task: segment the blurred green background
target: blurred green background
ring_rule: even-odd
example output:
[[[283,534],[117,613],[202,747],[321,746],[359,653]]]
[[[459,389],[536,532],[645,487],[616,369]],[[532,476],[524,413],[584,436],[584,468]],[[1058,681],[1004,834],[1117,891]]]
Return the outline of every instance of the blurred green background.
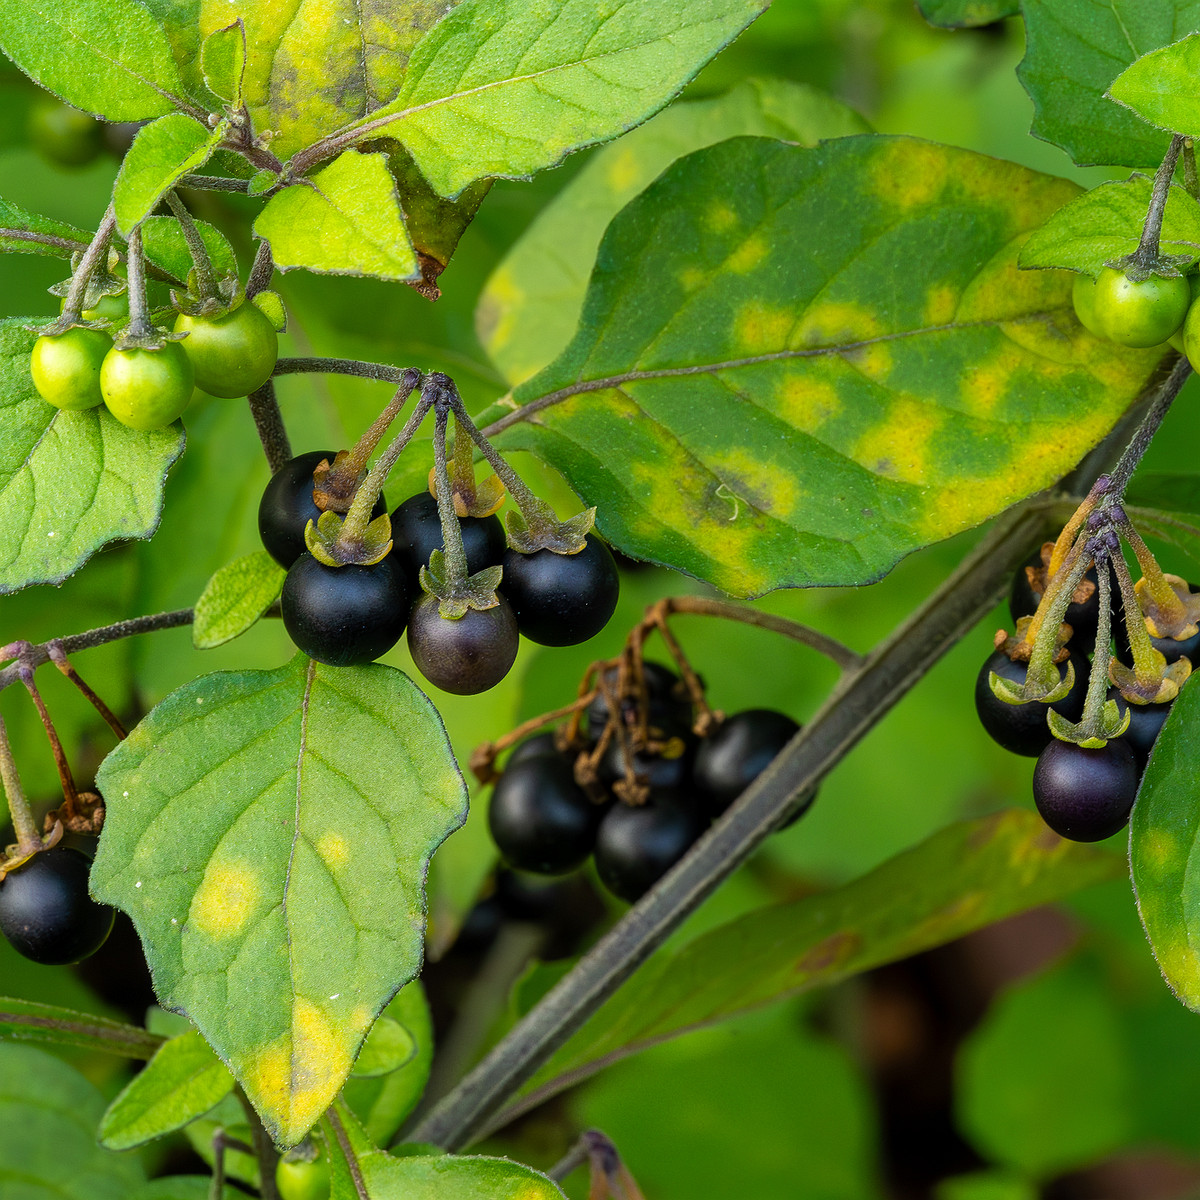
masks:
[[[1124,883],[1086,892],[1062,911],[1041,911],[818,995],[644,1052],[528,1117],[490,1148],[544,1167],[555,1161],[578,1130],[594,1124],[614,1139],[649,1200],[838,1200],[935,1195],[950,1200],[1200,1196],[1200,1124],[1193,1083],[1200,1073],[1200,1021],[1177,1004],[1159,978]],[[1012,160],[1092,186],[1106,175],[1074,168],[1062,152],[1027,135],[1032,109],[1013,72],[1024,50],[1019,20],[957,34],[929,28],[907,0],[780,0],[690,87],[688,97],[715,96],[749,77],[778,77],[818,86],[854,108],[878,131],[912,134]],[[681,939],[759,905],[853,878],[955,819],[1030,802],[1031,761],[1004,754],[980,730],[969,698],[976,674],[1008,612],[997,607],[830,776],[811,815],[776,838],[693,918]],[[64,586],[0,598],[0,641],[65,635],[131,615],[190,605],[218,566],[257,547],[254,513],[267,474],[247,410],[240,402],[200,399],[186,417],[189,448],[167,483],[165,519],[152,542],[106,549]],[[532,220],[589,159],[585,152],[530,182],[497,182],[441,281],[443,297],[432,305],[404,286],[295,273],[278,279],[291,319],[284,352],[367,358],[448,371],[477,409],[506,390],[475,335],[474,304],[491,271]],[[568,702],[588,661],[613,653],[649,601],[700,587],[665,570],[627,571],[620,610],[608,629],[585,647],[549,652],[525,643],[512,676],[485,697],[436,696],[460,757],[529,716]],[[833,669],[811,652],[749,629],[684,618],[677,631],[719,708],[778,707],[805,721],[834,683]],[[281,664],[291,651],[281,627],[269,620],[230,646],[198,653],[185,629],[82,654],[76,665],[118,712],[135,716],[202,671]],[[20,206],[91,228],[104,209],[118,161],[107,153],[81,169],[52,166],[28,142],[36,91],[10,67],[0,70],[0,195]],[[913,556],[873,588],[779,593],[760,603],[867,650],[930,593],[976,539],[973,533]],[[387,397],[377,385],[312,377],[283,379],[279,395],[296,450],[349,444]],[[439,852],[431,878],[432,944],[438,956],[488,883],[493,864],[479,803],[470,824]],[[109,1012],[124,996],[107,985],[101,1000],[76,973],[29,966],[0,947],[0,991]],[[83,781],[109,748],[109,734],[59,676],[43,672],[44,691]],[[27,696],[14,687],[0,697],[28,792],[50,803],[57,787],[51,757]],[[0,316],[51,313],[47,288],[65,274],[55,259],[0,257]],[[431,966],[428,979],[441,1034],[451,1026],[488,951],[462,945]],[[1193,472],[1200,425],[1195,384],[1180,398],[1145,468]],[[192,192],[194,211],[223,228],[248,266],[250,202]],[[109,1093],[121,1082],[114,1065],[75,1057]],[[561,508],[571,507],[564,485],[520,461]],[[503,994],[490,998],[496,1029],[506,1020]],[[1188,574],[1189,565],[1164,552],[1164,567]],[[587,1194],[580,1171],[568,1181],[573,1197]],[[387,660],[409,667],[402,647]]]

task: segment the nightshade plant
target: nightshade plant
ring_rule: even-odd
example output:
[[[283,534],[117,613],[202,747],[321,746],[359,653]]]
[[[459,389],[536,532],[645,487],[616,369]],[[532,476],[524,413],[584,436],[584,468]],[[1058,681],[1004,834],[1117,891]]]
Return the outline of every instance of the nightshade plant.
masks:
[[[17,1162],[34,1196],[220,1197],[227,1177],[261,1193],[363,1200],[554,1196],[575,1165],[590,1165],[594,1196],[637,1194],[610,1144],[591,1132],[547,1174],[506,1158],[459,1153],[573,1084],[653,1043],[917,952],[1115,875],[1113,855],[1053,838],[1033,813],[1014,809],[946,828],[851,886],[770,905],[667,950],[667,937],[774,832],[811,806],[818,783],[1011,586],[1034,607],[998,636],[976,696],[1001,744],[1040,755],[1038,803],[1059,832],[1092,841],[1121,827],[1139,774],[1130,853],[1139,911],[1163,975],[1185,1005],[1200,1010],[1191,859],[1200,836],[1194,751],[1200,693],[1186,688],[1200,596],[1160,567],[1141,536],[1196,538],[1185,488],[1140,488],[1136,469],[1193,368],[1200,312],[1191,300],[1200,246],[1200,37],[1194,3],[1160,0],[1179,20],[1137,20],[1135,0],[1025,0],[1029,50],[1021,71],[1040,135],[1083,164],[1135,169],[1090,191],[1030,168],[916,138],[876,135],[848,108],[794,83],[750,80],[717,97],[670,104],[694,75],[765,12],[768,0],[391,0],[285,24],[272,3],[9,0],[0,5],[0,49],[42,90],[35,113],[48,158],[73,167],[108,141],[122,151],[104,216],[88,231],[0,200],[0,251],[62,261],[47,311],[0,320],[0,597],[114,569],[111,543],[155,539],[161,518],[192,504],[186,541],[163,553],[210,564],[184,604],[35,643],[4,627],[0,688],[26,692],[49,739],[64,798],[36,816],[22,783],[23,746],[0,719],[0,772],[14,831],[0,862],[0,927],[20,949],[18,890],[50,865],[93,857],[86,922],[40,956],[66,962],[104,939],[110,905],[133,918],[160,1003],[144,1028],[15,997],[0,1000],[2,1095],[51,1096],[43,1136],[62,1153],[31,1155],[0,1126],[0,1174]],[[492,826],[516,866],[565,871],[595,853],[599,877],[635,908],[603,930],[576,963],[422,1098],[435,1052],[420,977],[431,907],[439,954],[463,926],[495,859],[480,849],[465,882],[437,875],[468,815],[468,791],[435,702],[396,661],[433,682],[445,711],[510,678],[520,630],[549,654],[602,633],[619,603],[613,548],[747,602],[779,589],[873,584],[909,554],[996,519],[942,587],[869,654],[750,604],[686,595],[650,606],[615,659],[596,657],[575,700],[486,746],[472,765],[486,785],[497,753],[553,721],[568,732],[516,765]],[[493,374],[464,401],[456,361],[384,363],[285,352],[309,342],[288,316],[309,275],[350,276],[438,301],[445,271],[496,179],[525,180],[585,148],[613,141],[576,174],[483,285],[475,317]],[[739,715],[774,758],[712,772],[707,801],[685,795],[692,753],[723,728],[667,619],[700,614],[799,642],[834,664],[841,679],[805,726],[763,704]],[[215,649],[278,617],[299,650],[268,667],[200,673],[147,710],[138,693],[112,702],[141,718],[128,730],[74,665],[89,650],[189,627],[195,648]],[[80,790],[38,675],[50,663],[68,677],[113,731],[92,790]],[[80,1073],[21,1039],[147,1061],[106,1108]],[[184,1130],[212,1175],[152,1184],[132,1149]],[[360,381],[345,445],[281,380],[314,389]],[[1067,776],[1103,752],[1121,767],[1108,810],[1090,814]],[[1012,15],[1005,0],[922,0],[930,21],[961,27]],[[531,807],[569,811],[576,844],[543,846],[522,823]],[[1080,647],[1063,615],[1095,593],[1094,643]],[[235,557],[224,534],[249,513],[267,548]],[[681,678],[645,667],[643,641],[660,634]],[[1166,723],[1126,749],[1132,706],[1158,717]],[[128,603],[169,591],[166,568]],[[77,1139],[79,1118],[97,1123],[100,1147]],[[557,473],[579,500],[551,506]]]

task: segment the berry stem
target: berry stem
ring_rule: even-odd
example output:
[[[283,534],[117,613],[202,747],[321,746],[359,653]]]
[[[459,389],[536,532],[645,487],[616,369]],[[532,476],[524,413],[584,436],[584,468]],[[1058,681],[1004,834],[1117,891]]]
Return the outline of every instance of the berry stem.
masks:
[[[448,470],[446,438],[451,407],[447,393],[439,389],[435,393],[435,430],[433,443],[438,513],[442,532],[446,584],[451,594],[457,594],[468,579],[468,569],[462,535],[453,500],[453,492]]]
[[[1103,712],[1106,702],[1111,656],[1108,652],[1111,636],[1109,550],[1100,537],[1093,546],[1099,601],[1098,626],[1095,644],[1096,648],[1090,670],[1084,709],[1080,722],[1081,732],[1090,739],[1105,742]]]
[[[27,856],[41,848],[43,843],[30,807],[23,791],[4,720],[0,716],[0,780],[5,792],[17,842],[18,856]]]
[[[206,246],[192,215],[173,190],[166,193],[166,201],[179,224],[193,262],[196,286],[196,294],[199,299],[217,299],[218,295],[213,265]]]
[[[1162,669],[1150,640],[1144,620],[1140,618],[1141,610],[1127,565],[1122,557],[1118,555],[1112,558],[1111,565],[1117,579],[1125,610],[1126,629],[1130,644],[1135,675],[1139,684],[1147,688],[1155,687],[1162,674]]]
[[[70,765],[63,746],[43,698],[34,680],[34,669],[23,656],[19,661],[21,669],[20,677],[37,710],[50,744],[64,797],[68,807],[74,807],[78,799],[78,791]],[[31,650],[32,646],[27,643],[27,649]]]
[[[274,474],[293,458],[290,441],[276,397],[273,379],[269,379],[248,397],[248,403],[270,469]],[[247,301],[269,286],[274,270],[274,265],[269,242],[260,241],[245,290]]]
[[[1150,203],[1139,246],[1133,257],[1133,261],[1145,270],[1152,271],[1159,262],[1161,233],[1166,204],[1183,142],[1183,136],[1176,134],[1172,138],[1164,159],[1155,176]]]
[[[125,332],[127,338],[144,338],[153,335],[153,325],[150,319],[146,295],[145,262],[140,225],[130,231],[128,242],[127,270],[129,310],[129,322]]]
[[[86,299],[88,286],[97,269],[107,265],[109,247],[116,228],[115,208],[110,204],[103,217],[94,237],[83,254],[75,270],[63,305],[62,320],[69,324],[79,322]]]
[[[251,298],[261,292],[268,290],[272,280],[275,268],[270,243],[265,240],[260,240],[257,247],[254,261],[247,279],[246,290],[246,298]]]
[[[402,372],[398,388],[385,408],[361,437],[343,462],[335,465],[331,474],[352,474],[351,478],[356,481],[365,470],[383,435],[391,425],[410,396],[421,384],[421,374],[416,368],[407,368]]]
[[[214,1134],[212,1139],[213,1157],[213,1171],[209,1193],[209,1200],[224,1200],[225,1194],[225,1155],[228,1142],[224,1129],[218,1129]]]
[[[1078,506],[1056,539],[1050,562],[1047,567],[1047,580],[1053,579],[1061,568],[1084,522],[1094,509],[1099,501],[1110,489],[1111,483],[1109,475],[1101,475],[1093,485],[1088,494]]]
[[[81,677],[70,662],[63,650],[61,641],[55,639],[46,643],[46,651],[50,661],[58,668],[93,706],[119,740],[124,740],[127,736],[127,732],[121,722],[98,695]]]
[[[1146,589],[1169,629],[1179,629],[1188,624],[1189,620],[1185,606],[1165,577],[1155,557],[1121,508],[1115,508],[1114,521],[1133,551],[1143,575]],[[1139,604],[1133,611],[1135,615],[1143,613]]]
[[[469,762],[469,767],[481,785],[486,785],[497,779],[497,773],[494,769],[495,760],[506,750],[547,725],[556,723],[586,709],[597,693],[594,687],[568,705],[529,719],[494,741],[482,743],[472,752]]]

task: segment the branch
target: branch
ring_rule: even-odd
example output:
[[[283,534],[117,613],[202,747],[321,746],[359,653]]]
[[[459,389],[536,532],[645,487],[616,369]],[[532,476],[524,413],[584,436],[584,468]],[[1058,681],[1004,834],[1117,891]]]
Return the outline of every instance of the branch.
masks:
[[[239,179],[191,174],[186,174],[179,179],[175,186],[197,190],[207,190],[245,193],[248,189],[248,181]]]
[[[409,369],[405,369],[382,364],[353,360],[313,357],[279,358],[273,373],[275,377],[291,374],[318,373],[338,374],[390,383],[397,386],[405,383]]]
[[[1003,517],[932,598],[867,657],[861,666],[845,674],[822,709],[699,842],[456,1087],[414,1131],[411,1138],[458,1150],[497,1126],[499,1109],[668,937],[684,919],[788,817],[805,794],[918,682],[931,666],[993,607],[1010,583],[1012,573],[1049,529],[1044,506],[1024,506]]]
[[[78,634],[32,646],[21,660],[0,669],[0,692],[20,680],[22,667],[36,668],[52,660],[50,648],[55,645],[68,655],[140,634],[190,625],[194,619],[194,612],[191,608],[125,620]],[[0,659],[11,657],[10,647],[0,647]]]

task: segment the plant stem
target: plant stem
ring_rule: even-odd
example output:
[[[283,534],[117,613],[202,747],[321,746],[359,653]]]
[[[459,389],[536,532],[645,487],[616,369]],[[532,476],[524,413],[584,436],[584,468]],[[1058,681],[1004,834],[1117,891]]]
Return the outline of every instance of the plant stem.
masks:
[[[166,194],[167,202],[179,224],[192,259],[196,278],[196,293],[199,299],[217,298],[216,280],[211,259],[203,239],[191,214],[173,190]]]
[[[435,429],[433,446],[434,450],[437,507],[442,534],[445,572],[445,582],[452,594],[457,594],[469,575],[461,529],[454,507],[452,486],[448,470],[446,441],[450,406],[444,391],[438,391],[435,403]]]
[[[356,479],[365,470],[383,435],[391,425],[412,393],[421,385],[421,373],[413,367],[403,370],[400,383],[389,403],[358,441],[342,465],[342,469]]]
[[[1164,159],[1155,176],[1149,208],[1140,243],[1134,257],[1138,264],[1149,267],[1159,258],[1161,233],[1167,200],[1184,138],[1176,133],[1172,139]]]
[[[127,329],[128,335],[135,338],[147,337],[153,333],[153,325],[150,319],[146,296],[145,261],[142,245],[141,230],[139,226],[130,231],[128,242],[128,253],[127,266],[129,311],[130,317]]]
[[[248,189],[248,180],[192,174],[186,174],[179,179],[176,186],[195,190],[207,190],[245,193]]]
[[[104,215],[93,239],[85,251],[73,275],[71,284],[63,305],[63,318],[78,322],[85,303],[89,283],[97,268],[108,263],[107,256],[110,243],[116,228],[115,208],[110,204]]]
[[[331,1106],[326,1113],[326,1119],[334,1133],[359,1200],[371,1200],[363,1177],[361,1168],[345,1127],[335,1107]]]
[[[846,673],[820,711],[697,844],[458,1085],[417,1128],[412,1137],[457,1150],[496,1126],[499,1109],[656,949],[700,903],[760,845],[810,790],[998,599],[1033,541],[1047,533],[1046,510],[1024,506],[1003,517],[938,591],[856,668]]]
[[[0,669],[0,691],[19,681],[24,663],[35,669],[51,660],[50,645],[57,645],[63,654],[72,654],[140,634],[176,628],[192,624],[195,612],[190,608],[129,619],[78,634],[30,646],[19,662],[12,663]],[[0,660],[14,657],[18,652],[15,644],[0,647]]]
[[[1194,145],[1192,137],[1185,137],[1183,145],[1184,180],[1186,190],[1195,199],[1200,199],[1200,177],[1197,173],[1197,169]]]
[[[266,1131],[258,1114],[240,1087],[234,1092],[245,1113],[250,1128],[255,1155],[258,1161],[260,1178],[260,1193],[263,1200],[280,1200],[275,1178],[276,1167],[279,1155]]]
[[[245,292],[248,299],[269,288],[275,270],[273,258],[269,242],[260,239],[247,281]]]
[[[461,428],[465,429],[512,497],[522,515],[529,519],[548,510],[548,506],[533,494],[513,469],[495,449],[471,418],[452,383],[452,396],[450,401]]]
[[[398,386],[403,384],[408,370],[388,365],[355,360],[314,357],[279,358],[274,369],[274,376],[309,373],[323,373],[338,374],[391,383]]]
[[[276,398],[273,381],[269,380],[248,397],[248,403],[270,471],[274,474],[290,461],[293,456],[290,442]]]
[[[1192,366],[1186,357],[1181,357],[1160,389],[1145,416],[1110,474],[1112,483],[1107,494],[1117,503],[1121,501],[1132,477],[1171,406],[1192,373]]]
[[[5,723],[0,716],[0,782],[5,792],[19,851],[26,854],[42,846],[36,823],[22,788],[16,764],[13,757]]]

